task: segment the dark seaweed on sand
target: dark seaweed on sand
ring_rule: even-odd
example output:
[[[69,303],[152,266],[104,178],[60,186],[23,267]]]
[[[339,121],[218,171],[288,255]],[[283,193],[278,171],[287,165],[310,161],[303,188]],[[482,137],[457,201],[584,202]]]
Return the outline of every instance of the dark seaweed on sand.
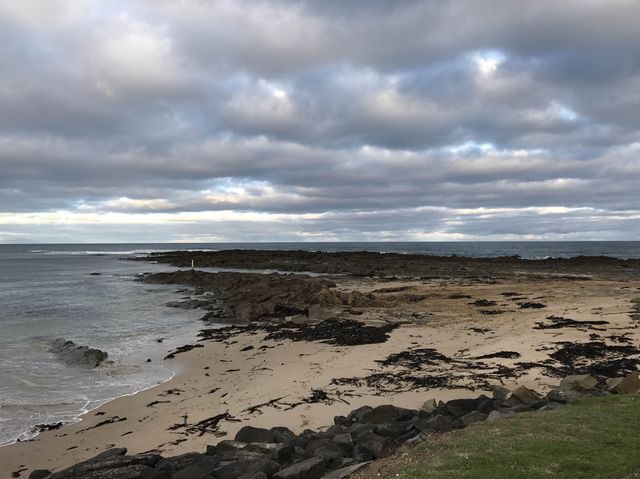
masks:
[[[585,327],[589,329],[596,329],[592,326],[609,324],[609,321],[599,320],[591,320],[585,321],[573,320],[573,319],[555,316],[549,316],[545,319],[550,320],[550,323],[537,322],[533,329],[541,330],[550,329],[558,329],[570,327]]]
[[[394,325],[370,326],[358,321],[347,319],[343,320],[329,319],[316,324],[306,325],[291,325],[269,333],[265,339],[272,340],[281,340],[286,339],[294,341],[319,341],[330,344],[336,345],[347,346],[380,343],[385,342],[389,337],[389,333],[398,326]]]

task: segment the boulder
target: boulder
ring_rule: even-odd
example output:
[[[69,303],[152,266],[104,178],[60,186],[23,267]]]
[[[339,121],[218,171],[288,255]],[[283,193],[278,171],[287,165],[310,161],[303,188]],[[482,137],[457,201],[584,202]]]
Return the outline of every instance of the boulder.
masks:
[[[477,410],[479,406],[486,404],[488,399],[490,401],[488,397],[482,395],[477,398],[469,399],[461,399],[451,400],[446,403],[446,409],[448,413],[457,418],[460,418],[465,415],[472,411]]]
[[[439,414],[436,414],[426,418],[417,418],[413,423],[414,427],[419,431],[424,433],[439,432],[446,432],[460,427],[461,423],[460,420],[452,417]]]
[[[196,453],[189,453],[181,455],[162,459],[155,465],[155,469],[159,471],[165,471],[170,473],[174,473],[188,469],[193,466],[202,466],[209,469],[212,471],[217,467],[220,462],[218,458],[207,455]]]
[[[343,416],[335,416],[334,419],[334,424],[340,426],[346,426],[350,424],[350,423],[347,417]]]
[[[508,400],[511,396],[511,390],[507,388],[500,385],[492,385],[492,394],[494,399],[500,401],[504,401]]]
[[[234,452],[239,451],[245,448],[247,444],[246,443],[232,440],[223,440],[214,445],[208,445],[206,450],[206,454],[210,456],[221,455],[230,452]]]
[[[580,392],[585,391],[591,391],[596,390],[599,383],[597,379],[590,375],[571,375],[566,377],[561,380],[560,384],[560,388],[563,389],[571,390]]]
[[[430,400],[425,401],[421,407],[421,411],[425,412],[426,413],[430,413],[434,411],[438,406],[437,402],[435,398],[428,399]]]
[[[373,424],[379,424],[405,420],[409,420],[417,414],[417,411],[413,411],[391,405],[382,405],[376,407],[369,411],[363,413],[359,422]]]
[[[29,479],[44,479],[50,475],[52,471],[42,469],[38,469],[31,472],[29,476]]]
[[[368,406],[363,406],[361,407],[356,409],[350,412],[347,417],[347,420],[349,424],[356,422],[361,422],[362,420],[363,415],[367,413],[373,409],[372,407]]]
[[[266,429],[261,428],[257,428],[250,426],[244,426],[239,430],[234,439],[237,441],[247,443],[271,443],[275,442],[275,435],[273,431]]]
[[[624,380],[624,377],[617,377],[613,378],[610,378],[606,379],[605,384],[606,384],[606,388],[609,392],[613,392],[613,390],[618,384]]]
[[[564,389],[556,388],[549,391],[546,396],[547,400],[553,402],[563,404],[574,402],[578,400],[582,397],[581,393],[577,391],[569,389]]]
[[[361,424],[357,423],[352,425],[349,429],[349,431],[354,437],[363,432],[373,432],[377,426],[373,424]]]
[[[273,459],[277,459],[279,455],[279,451],[285,447],[286,447],[286,444],[278,443],[248,443],[244,449],[244,451],[258,453],[269,457]]]
[[[328,438],[318,438],[310,441],[305,449],[305,453],[306,457],[312,457],[317,449],[322,448],[339,453],[342,456],[346,456],[351,452],[351,448],[348,445],[344,444],[337,443],[332,440]]]
[[[274,427],[269,430],[272,432],[274,438],[274,442],[278,443],[287,444],[295,440],[297,436],[289,429],[285,427]]]
[[[538,402],[541,398],[535,391],[524,386],[520,386],[512,392],[513,396],[520,400],[525,404],[532,404]]]
[[[274,475],[274,479],[320,479],[324,474],[326,470],[326,467],[324,459],[317,457],[311,457],[281,470]]]
[[[334,442],[342,447],[349,448],[347,449],[352,449],[353,447],[353,439],[351,433],[343,433],[345,434],[340,434],[336,435],[332,438],[333,442]]]
[[[260,459],[258,460],[241,460],[222,465],[215,470],[215,475],[216,479],[237,479],[244,478],[249,479],[259,473],[263,473],[270,477],[280,468],[280,464],[268,459]]]
[[[72,341],[69,341],[62,338],[57,338],[52,343],[49,351],[55,354],[61,361],[70,366],[94,368],[98,366],[107,359],[108,355],[107,353],[98,349],[92,348],[85,346],[78,345]]]
[[[467,414],[462,417],[461,420],[464,426],[468,426],[474,423],[484,421],[487,419],[488,415],[474,410]]]
[[[339,451],[333,448],[321,447],[314,450],[313,456],[322,458],[329,467],[330,468],[340,465],[340,461],[341,461],[345,458],[341,451]]]
[[[612,388],[611,391],[618,394],[629,394],[636,393],[640,391],[640,373],[635,372],[630,374],[623,379]]]
[[[290,444],[286,445],[278,451],[277,460],[280,464],[290,464],[300,460],[304,459],[305,455],[305,451],[303,448]]]
[[[63,470],[51,474],[47,479],[73,479],[77,478],[98,479],[100,478],[127,479],[131,477],[137,478],[139,474],[154,467],[162,458],[160,456],[152,454],[143,454],[131,456],[117,455],[123,450],[109,450],[86,461],[82,462]]]
[[[413,423],[410,421],[403,422],[396,422],[380,424],[375,427],[374,432],[379,435],[385,437],[392,438],[396,438],[403,435],[405,433],[412,427]]]
[[[497,411],[493,411],[487,416],[486,420],[490,422],[491,422],[505,418],[513,415],[516,414],[510,411],[502,412]]]
[[[393,449],[395,445],[395,442],[388,438],[383,437],[371,432],[363,432],[355,438],[354,442],[356,446],[354,448],[354,459],[356,459],[356,449],[361,452],[365,451],[371,454],[372,458],[379,458],[387,456]]]

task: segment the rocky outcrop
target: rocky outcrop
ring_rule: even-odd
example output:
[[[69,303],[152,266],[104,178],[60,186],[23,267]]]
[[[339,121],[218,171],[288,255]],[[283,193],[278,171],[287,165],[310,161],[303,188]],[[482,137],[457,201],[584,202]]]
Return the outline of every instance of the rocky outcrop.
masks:
[[[331,274],[349,274],[361,276],[444,277],[456,276],[485,278],[490,276],[518,275],[524,272],[539,274],[566,274],[568,280],[588,280],[593,275],[604,277],[636,278],[640,269],[640,259],[625,260],[601,256],[580,256],[566,259],[554,258],[543,260],[527,260],[516,256],[493,258],[474,258],[458,256],[438,256],[414,254],[363,252],[340,252],[268,250],[223,250],[219,251],[179,251],[156,253],[136,259],[143,261],[150,261],[171,264],[178,267],[190,267],[193,259],[196,268],[207,267],[242,269],[261,269],[300,272],[311,272]]]
[[[74,366],[94,368],[98,366],[107,359],[108,354],[102,350],[81,345],[78,345],[72,341],[66,340],[62,338],[57,338],[52,343],[49,351],[53,353],[63,362],[70,366]]]

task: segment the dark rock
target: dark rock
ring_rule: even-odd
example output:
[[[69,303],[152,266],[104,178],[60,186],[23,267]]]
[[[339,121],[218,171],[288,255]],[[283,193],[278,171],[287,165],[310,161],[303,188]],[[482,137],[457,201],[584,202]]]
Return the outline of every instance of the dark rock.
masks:
[[[349,433],[343,433],[345,434],[340,434],[333,436],[332,440],[337,444],[348,448],[351,449],[353,448],[353,442],[352,435]]]
[[[160,456],[152,454],[145,454],[130,456],[113,455],[118,453],[122,450],[109,450],[95,457],[58,472],[52,474],[48,479],[68,479],[85,478],[98,479],[102,478],[107,479],[122,479],[137,478],[137,476],[147,469],[152,468],[162,459]]]
[[[305,453],[306,457],[312,457],[317,449],[322,448],[340,453],[343,456],[347,456],[351,452],[351,448],[346,444],[341,443],[337,443],[330,439],[326,438],[318,438],[310,441],[305,449]]]
[[[464,426],[468,426],[477,422],[485,421],[487,419],[488,415],[475,410],[467,414],[462,417],[461,420]]]
[[[77,366],[93,368],[98,366],[109,357],[107,353],[98,349],[77,345],[72,341],[68,341],[62,338],[58,338],[53,341],[49,351],[53,353],[62,361],[68,365],[73,366]]]
[[[389,423],[395,421],[409,420],[417,415],[417,411],[414,411],[389,405],[382,405],[362,414],[359,422],[366,423],[376,424]]]
[[[345,426],[341,426],[333,425],[326,430],[324,434],[329,437],[332,437],[339,434],[344,434],[349,432],[349,428]]]
[[[400,436],[404,434],[408,429],[412,427],[412,424],[409,420],[404,422],[397,422],[380,424],[375,427],[374,432],[379,435],[384,437],[395,438]]]
[[[400,436],[399,436],[395,438],[398,443],[403,443],[410,440],[414,438],[420,434],[420,431],[416,428],[412,426],[409,430]]]
[[[563,404],[574,402],[578,400],[584,396],[579,392],[572,390],[556,388],[549,391],[546,396],[547,400],[558,403]]]
[[[274,442],[286,444],[291,442],[295,440],[297,436],[290,430],[285,427],[274,427],[269,430],[272,432],[274,438]]]
[[[292,445],[293,444],[304,449],[311,440],[324,437],[324,434],[311,430],[307,429],[298,435],[298,437],[293,441]]]
[[[348,423],[361,422],[362,422],[362,419],[363,415],[367,413],[373,409],[372,407],[368,406],[363,406],[361,407],[356,409],[352,411],[348,414],[347,419]]]
[[[216,456],[220,458],[221,461],[257,461],[265,458],[270,455],[269,453],[265,454],[260,452],[251,451],[244,449],[238,450],[230,450],[219,452]]]
[[[322,458],[328,466],[329,468],[333,468],[337,464],[345,457],[342,452],[332,448],[325,447],[321,447],[314,450],[313,456]]]
[[[275,442],[275,437],[274,433],[270,430],[261,428],[257,428],[250,426],[243,426],[238,432],[235,437],[236,441],[247,443],[255,443],[259,442],[266,443],[271,443]]]
[[[414,427],[421,432],[446,432],[461,427],[461,423],[460,420],[452,417],[439,414],[436,414],[425,418],[417,418],[414,422]]]
[[[220,461],[218,458],[203,454],[195,453],[188,453],[181,455],[162,459],[155,465],[155,469],[159,471],[165,471],[171,473],[179,471],[187,470],[192,467],[205,468],[212,471],[219,465]]]
[[[277,461],[281,464],[290,464],[297,461],[304,459],[305,455],[305,451],[303,448],[290,444],[286,445],[278,451]]]
[[[334,424],[340,426],[346,426],[349,424],[349,420],[344,416],[335,416],[334,419]]]
[[[313,457],[292,465],[278,472],[274,475],[274,479],[320,479],[326,470],[326,465],[324,459],[317,457]]]
[[[525,404],[531,404],[535,403],[541,399],[540,395],[535,391],[524,386],[520,386],[512,392],[513,396],[514,396]]]
[[[206,454],[212,456],[222,454],[231,451],[238,451],[243,449],[246,447],[246,443],[233,440],[222,440],[216,444],[207,446]]]
[[[279,470],[280,466],[278,463],[268,459],[261,459],[257,460],[241,460],[232,462],[218,467],[215,471],[215,475],[216,479],[231,479],[250,478],[259,473],[263,473],[270,477]]]
[[[274,460],[277,460],[280,450],[286,446],[285,444],[277,443],[251,443],[246,445],[244,449],[245,451],[250,452],[258,453],[268,457]]]
[[[29,476],[29,479],[44,479],[50,475],[52,471],[42,469],[38,469],[31,472]]]
[[[455,417],[460,418],[465,415],[475,410],[489,399],[483,395],[479,397],[474,399],[461,399],[451,400],[446,403],[446,409],[448,413]]]
[[[363,424],[357,423],[352,425],[349,429],[349,431],[354,437],[363,432],[372,432],[374,431],[376,426],[373,424]]]
[[[106,450],[90,459],[90,461],[99,461],[110,458],[127,455],[127,448],[112,448],[107,450]]]
[[[354,458],[356,458],[356,449],[370,452],[373,458],[379,458],[387,456],[393,449],[395,445],[395,442],[388,438],[383,437],[371,432],[364,432],[355,437],[354,442],[356,445],[354,448]]]

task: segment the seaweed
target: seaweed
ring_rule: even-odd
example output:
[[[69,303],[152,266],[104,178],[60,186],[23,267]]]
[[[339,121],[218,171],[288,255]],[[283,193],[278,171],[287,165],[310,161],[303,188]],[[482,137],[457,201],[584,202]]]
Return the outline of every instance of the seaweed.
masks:
[[[579,327],[585,327],[588,329],[598,329],[593,327],[597,325],[605,325],[610,323],[603,320],[587,321],[573,320],[573,319],[556,316],[549,316],[545,319],[552,321],[549,325],[542,322],[537,322],[533,329],[539,330],[552,329],[558,329],[570,327],[576,328]]]

